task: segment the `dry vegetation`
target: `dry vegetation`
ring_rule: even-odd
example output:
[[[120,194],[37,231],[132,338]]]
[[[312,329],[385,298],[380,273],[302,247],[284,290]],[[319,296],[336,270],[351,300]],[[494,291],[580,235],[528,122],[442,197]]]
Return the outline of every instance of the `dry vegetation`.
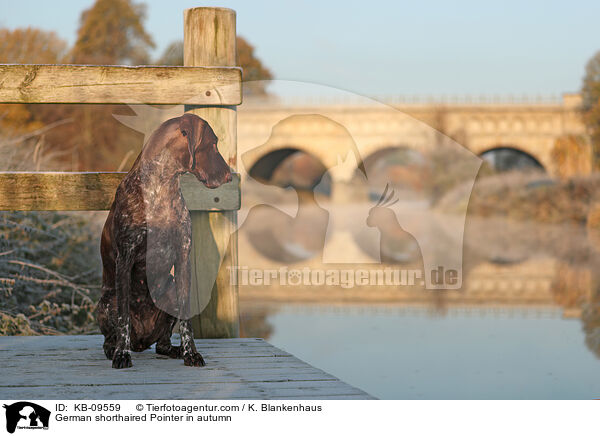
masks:
[[[438,209],[445,212],[458,212],[468,206],[468,215],[482,217],[506,218],[516,221],[530,221],[547,224],[567,224],[586,225],[590,211],[595,204],[600,201],[600,174],[572,178],[565,180],[555,180],[542,173],[536,172],[528,173],[512,172],[498,174],[477,179],[470,196],[467,186],[459,187],[446,195],[437,205]]]
[[[87,333],[97,330],[92,313],[99,295],[100,265],[98,253],[98,234],[96,214],[89,213],[23,212],[0,212],[0,335],[78,333]],[[43,156],[40,151],[44,143],[44,136],[42,131],[9,138],[0,138],[0,154],[7,157],[1,170],[34,170],[46,165],[51,165],[52,156],[49,152]]]

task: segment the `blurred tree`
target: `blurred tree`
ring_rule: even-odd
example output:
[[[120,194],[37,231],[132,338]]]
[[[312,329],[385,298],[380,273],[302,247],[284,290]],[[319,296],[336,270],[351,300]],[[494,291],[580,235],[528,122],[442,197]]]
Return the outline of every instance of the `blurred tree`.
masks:
[[[257,81],[273,79],[273,77],[269,69],[264,66],[261,60],[256,57],[254,53],[255,48],[242,37],[238,36],[236,41],[237,47],[237,63],[243,70],[243,79],[246,83],[244,87],[244,95],[264,95],[267,93],[265,84]],[[161,57],[157,60],[157,64],[174,66],[183,65],[183,41],[177,41],[170,44],[164,51]]]
[[[59,38],[55,32],[49,32],[29,27],[22,29],[18,28],[13,30],[4,29],[0,29],[0,63],[41,63],[50,64],[58,62],[62,60],[66,52],[66,42]]]
[[[72,118],[74,122],[59,127],[48,133],[48,141],[64,150],[64,164],[72,170],[115,170],[123,163],[128,168],[123,159],[131,149],[138,149],[141,144],[138,134],[125,127],[112,117],[113,113],[129,113],[127,108],[113,105],[54,105],[50,107],[35,107],[36,114],[47,123],[66,118]],[[85,10],[81,15],[76,43],[70,52],[68,60],[72,63],[109,65],[113,64],[147,64],[149,59],[149,49],[155,47],[152,39],[144,28],[145,5],[134,3],[130,0],[96,0],[90,9]]]
[[[583,119],[591,136],[594,161],[594,166],[597,168],[600,163],[600,50],[587,62],[586,71],[583,81],[582,92],[582,107]]]
[[[255,48],[242,37],[237,37],[237,64],[243,68],[243,79],[246,83],[244,89],[248,95],[262,95],[266,94],[266,87],[264,82],[255,82],[257,81],[273,79],[273,77],[269,69],[265,67],[259,59],[255,56],[254,52]]]
[[[72,60],[77,63],[87,63],[108,65],[120,63],[138,65],[148,63],[149,57],[148,50],[155,46],[151,37],[144,28],[143,24],[146,8],[144,4],[135,4],[128,0],[96,0],[93,6],[82,13],[76,43],[72,51]]]
[[[555,140],[551,155],[559,176],[562,180],[574,176],[579,176],[591,174],[592,169],[592,151],[588,140],[584,137],[572,135],[564,135],[559,137]]]
[[[52,64],[62,61],[65,55],[67,44],[54,33],[29,27],[11,30],[7,29],[0,29],[0,63],[20,63],[24,64],[39,63]],[[23,104],[0,105],[0,126],[3,136],[10,136],[41,128],[44,123],[36,119],[28,106]]]

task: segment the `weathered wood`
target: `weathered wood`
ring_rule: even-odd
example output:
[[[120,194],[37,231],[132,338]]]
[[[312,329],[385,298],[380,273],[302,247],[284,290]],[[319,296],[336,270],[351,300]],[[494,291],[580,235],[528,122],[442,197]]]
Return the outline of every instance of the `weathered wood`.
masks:
[[[237,265],[237,235],[235,231],[237,216],[236,211],[226,212],[192,212],[193,240],[192,257],[192,286],[194,298],[193,303],[199,316],[193,319],[193,326],[196,337],[207,338],[227,338],[239,336],[238,288],[231,280],[230,267]],[[235,11],[222,8],[195,8],[184,11],[184,66],[211,65],[230,67],[236,65],[236,22]],[[219,138],[219,150],[229,165],[235,170],[237,162],[237,115],[235,106],[227,107],[206,107],[198,108],[190,107],[186,109],[208,121]]]
[[[240,68],[205,67],[112,66],[54,65],[15,65],[0,64],[0,103],[52,103],[169,104],[224,105],[241,105],[241,72]]]
[[[0,337],[0,365],[3,369],[0,379],[0,397],[13,399],[36,398],[41,400],[94,398],[102,400],[115,399],[283,399],[372,399],[368,394],[339,380],[334,376],[311,366],[292,355],[269,344],[261,339],[199,340],[195,343],[206,359],[207,366],[202,368],[186,368],[181,361],[158,356],[153,350],[133,354],[133,368],[125,370],[114,370],[102,351],[103,336],[98,335],[88,336],[54,336]]]
[[[180,178],[181,190],[189,211],[235,211],[240,209],[241,203],[240,179],[239,174],[234,174],[231,182],[214,189],[210,189],[206,187],[191,174],[185,174]]]
[[[35,172],[0,172],[0,210],[105,210],[110,208],[117,187],[125,173],[95,173]]]
[[[122,172],[0,172],[0,210],[67,210],[71,211],[94,210],[106,210],[110,209],[117,187],[126,173]],[[214,189],[207,188],[191,174],[185,174],[180,178],[181,189],[189,210],[211,211],[218,210],[238,210],[240,206],[240,179],[238,174],[234,174],[233,181]]]

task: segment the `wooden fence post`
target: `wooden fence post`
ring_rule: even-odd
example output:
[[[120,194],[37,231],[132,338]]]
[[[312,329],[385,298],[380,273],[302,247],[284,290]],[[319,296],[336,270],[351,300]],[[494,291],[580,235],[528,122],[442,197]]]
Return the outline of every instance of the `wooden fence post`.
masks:
[[[192,211],[193,240],[192,257],[192,291],[195,297],[191,302],[201,308],[210,297],[207,307],[193,321],[195,336],[199,338],[230,338],[239,336],[238,285],[231,280],[231,267],[237,266],[237,236],[234,232],[237,220],[237,211],[215,212]],[[236,66],[236,20],[235,11],[223,8],[192,8],[184,11],[184,66]],[[221,153],[233,170],[237,166],[237,115],[235,106],[187,106],[186,110],[204,118],[213,128],[219,140],[218,146]]]

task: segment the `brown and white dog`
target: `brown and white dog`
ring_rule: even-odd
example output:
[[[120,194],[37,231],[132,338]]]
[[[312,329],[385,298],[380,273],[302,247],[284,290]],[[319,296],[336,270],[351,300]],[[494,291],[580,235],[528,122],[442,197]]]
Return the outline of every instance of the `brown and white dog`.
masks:
[[[96,310],[97,319],[105,340],[103,348],[107,358],[112,360],[113,369],[132,367],[130,351],[142,351],[156,343],[156,353],[183,359],[186,366],[204,366],[204,360],[195,347],[190,321],[160,309],[155,303],[157,294],[151,295],[147,271],[155,278],[153,285],[160,288],[160,294],[182,313],[187,313],[183,308],[189,298],[191,279],[190,266],[191,234],[191,219],[180,190],[179,176],[189,171],[208,188],[215,188],[232,180],[230,168],[217,149],[218,139],[209,124],[198,116],[187,114],[164,122],[150,137],[129,172],[119,185],[102,233],[101,242],[101,254],[103,266],[102,295]],[[180,321],[181,346],[173,346],[170,339],[176,320]],[[154,243],[147,244],[150,237]]]

